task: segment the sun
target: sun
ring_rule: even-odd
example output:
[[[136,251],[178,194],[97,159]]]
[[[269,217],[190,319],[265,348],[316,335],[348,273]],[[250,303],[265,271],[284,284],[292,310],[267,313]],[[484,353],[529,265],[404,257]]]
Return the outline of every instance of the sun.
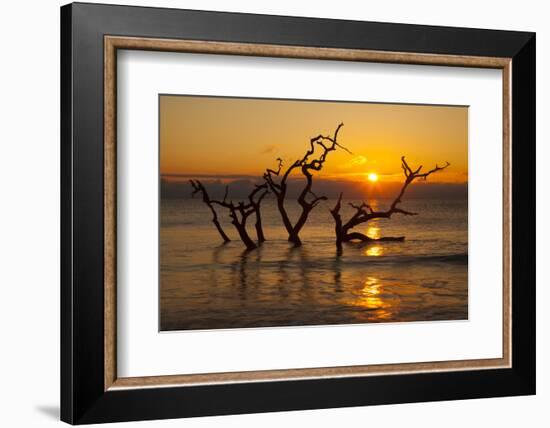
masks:
[[[372,172],[368,174],[367,179],[371,182],[377,182],[379,177],[378,178],[378,174]]]

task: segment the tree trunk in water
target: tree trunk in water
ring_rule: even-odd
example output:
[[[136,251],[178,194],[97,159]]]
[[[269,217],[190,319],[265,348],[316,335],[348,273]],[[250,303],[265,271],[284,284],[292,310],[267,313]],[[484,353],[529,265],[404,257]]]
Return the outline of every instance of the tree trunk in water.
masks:
[[[311,209],[308,210],[304,208],[301,215],[293,229],[291,234],[289,236],[289,241],[295,243],[293,244],[297,247],[302,245],[302,243],[299,237],[299,234],[306,222]]]
[[[342,241],[341,239],[337,234],[336,241],[337,255],[340,256],[343,254],[343,250]]]
[[[245,245],[248,251],[249,250],[253,250],[257,248],[257,246],[253,241],[248,234],[246,230],[245,224],[238,224],[240,223],[234,221],[233,223],[238,232],[239,235],[242,241]]]
[[[277,206],[280,213],[283,224],[288,234],[288,241],[293,243],[296,247],[302,245],[301,241],[298,235],[299,229],[297,230],[293,227],[288,215],[284,206],[284,193],[279,197],[277,197]]]
[[[256,221],[255,226],[257,237],[258,243],[262,243],[265,242],[265,237],[263,231],[261,216],[261,214],[258,206],[255,215],[256,213]]]
[[[279,211],[281,215],[281,218],[289,236],[289,242],[290,240],[290,236],[293,232],[292,224],[291,223],[285,208],[284,205],[284,194],[282,197],[278,197],[277,200],[277,206]]]
[[[249,202],[248,206],[254,210],[251,212],[244,208],[243,208],[242,212],[243,216],[243,225],[246,221],[246,217],[254,212],[256,220],[255,225],[258,245],[265,242],[265,237],[263,231],[261,215],[261,203],[264,197],[269,193],[268,191],[267,184],[263,183],[265,184],[260,185],[256,185],[254,190],[249,194],[248,198]],[[254,198],[258,193],[259,195],[256,200]]]
[[[303,244],[302,243],[297,232],[295,234],[294,230],[290,235],[289,233],[288,241],[293,243],[295,247],[299,247]]]

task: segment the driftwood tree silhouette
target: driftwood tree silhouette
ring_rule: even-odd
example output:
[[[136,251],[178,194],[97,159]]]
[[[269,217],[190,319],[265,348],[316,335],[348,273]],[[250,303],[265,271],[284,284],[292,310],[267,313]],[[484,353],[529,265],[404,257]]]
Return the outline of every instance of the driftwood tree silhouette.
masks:
[[[394,214],[400,214],[410,216],[419,214],[417,213],[408,211],[398,207],[408,187],[414,180],[419,179],[426,180],[429,175],[447,168],[450,165],[448,161],[443,167],[437,165],[432,169],[424,173],[421,172],[423,165],[419,166],[416,170],[411,169],[404,156],[401,158],[405,179],[403,185],[399,193],[392,203],[389,209],[385,211],[374,211],[371,206],[364,202],[360,204],[349,203],[349,205],[355,209],[355,213],[344,223],[341,217],[340,212],[343,194],[341,192],[334,208],[330,211],[334,219],[335,223],[336,245],[338,254],[342,255],[342,243],[353,241],[403,241],[405,237],[384,237],[375,239],[359,232],[352,232],[351,230],[360,224],[379,218],[389,218]]]
[[[248,218],[255,213],[256,221],[255,226],[258,242],[260,243],[265,241],[265,237],[263,232],[261,218],[261,203],[264,198],[269,192],[266,184],[256,185],[249,195],[246,203],[241,201],[236,203],[227,200],[229,188],[226,186],[223,200],[210,199],[205,188],[199,180],[189,180],[194,189],[193,194],[200,192],[203,194],[203,200],[210,208],[214,215],[216,212],[212,205],[217,205],[228,210],[231,221],[238,233],[241,240],[249,251],[257,248],[257,244],[252,239],[248,233],[246,226]],[[213,221],[220,233],[228,239],[224,242],[230,241],[221,228],[216,215]]]
[[[324,196],[318,196],[312,191],[313,179],[312,172],[321,170],[329,153],[335,150],[339,147],[351,154],[349,150],[337,142],[339,132],[343,125],[341,122],[336,129],[332,137],[320,135],[310,139],[309,149],[305,152],[304,156],[293,163],[282,173],[283,163],[281,158],[277,158],[278,164],[277,170],[267,168],[263,177],[271,193],[275,196],[277,203],[277,207],[284,225],[288,234],[288,241],[292,242],[295,246],[300,246],[301,242],[299,234],[306,222],[311,211],[322,201],[328,199]],[[305,184],[298,197],[297,202],[301,207],[301,211],[297,221],[293,224],[289,217],[284,204],[287,196],[288,184],[288,180],[291,173],[298,168],[305,178]],[[314,156],[316,147],[321,151],[318,157],[311,159]]]

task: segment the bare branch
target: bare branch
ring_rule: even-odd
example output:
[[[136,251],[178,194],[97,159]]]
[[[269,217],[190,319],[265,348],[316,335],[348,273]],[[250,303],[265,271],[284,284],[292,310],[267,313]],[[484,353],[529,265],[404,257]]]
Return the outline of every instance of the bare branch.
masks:
[[[222,235],[227,237],[218,222],[216,212],[213,207],[213,204],[224,208],[229,211],[229,216],[241,239],[247,248],[247,250],[251,250],[257,247],[248,234],[246,227],[247,220],[252,214],[256,214],[256,223],[255,225],[259,242],[265,241],[261,224],[260,209],[261,202],[269,192],[267,183],[256,185],[249,195],[246,203],[242,201],[235,203],[231,200],[227,201],[229,190],[228,186],[225,187],[224,195],[222,200],[211,199],[203,185],[197,180],[190,180],[194,190],[193,195],[199,192],[203,193],[203,201],[209,206],[215,217],[213,221]]]
[[[218,219],[217,213],[213,206],[215,202],[211,200],[207,191],[199,180],[190,180],[190,183],[193,188],[192,196],[198,193],[201,193],[203,198],[203,202],[208,206],[212,214],[212,221],[219,233],[225,244],[231,240],[224,231]]]
[[[269,174],[273,174],[279,176],[283,164],[283,160],[280,158],[275,159],[278,161],[278,167],[277,171],[273,170],[268,168],[266,171]]]

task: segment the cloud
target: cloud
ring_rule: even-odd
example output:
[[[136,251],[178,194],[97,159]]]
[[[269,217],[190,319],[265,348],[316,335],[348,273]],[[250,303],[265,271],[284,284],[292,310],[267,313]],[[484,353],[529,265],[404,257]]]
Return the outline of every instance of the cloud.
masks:
[[[272,153],[279,148],[279,146],[275,144],[269,144],[271,145],[266,145],[261,152],[263,154],[267,154]]]
[[[340,169],[348,169],[363,165],[367,163],[367,157],[363,155],[358,155],[353,158],[347,162],[339,166]]]

